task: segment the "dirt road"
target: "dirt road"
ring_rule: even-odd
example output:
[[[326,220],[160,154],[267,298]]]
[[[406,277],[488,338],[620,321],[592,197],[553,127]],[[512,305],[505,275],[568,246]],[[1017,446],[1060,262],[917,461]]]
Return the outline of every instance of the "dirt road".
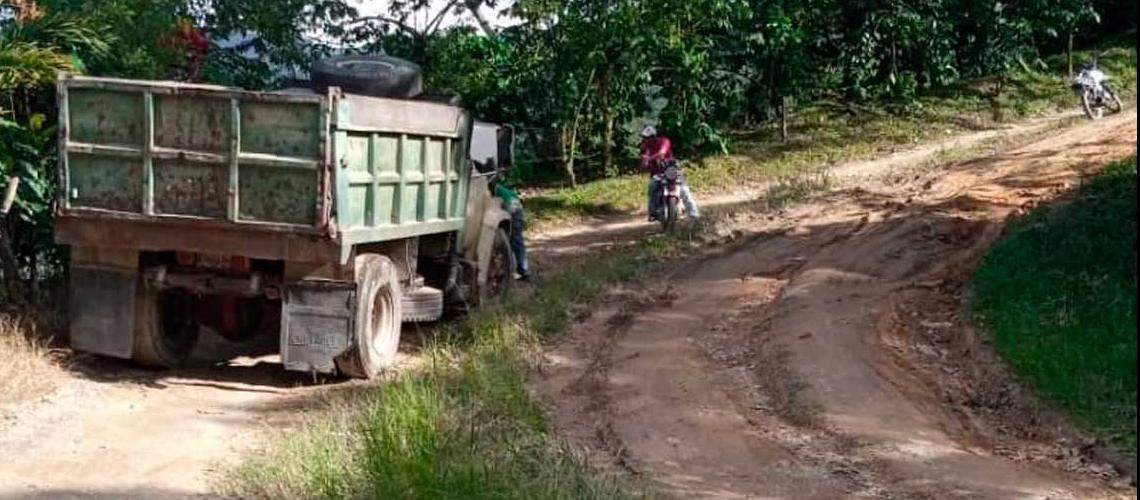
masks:
[[[914,479],[929,476],[930,484],[1026,491],[1067,481],[1031,466],[994,458],[986,437],[975,451],[963,436],[977,425],[941,411],[944,405],[913,363],[912,321],[900,321],[896,337],[877,338],[902,294],[925,292],[900,285],[921,277],[950,275],[950,271],[933,265],[967,258],[997,232],[1000,213],[1076,177],[1068,167],[1095,163],[1134,147],[1135,115],[1086,126],[1019,156],[1005,156],[946,175],[909,205],[904,191],[844,193],[827,202],[794,211],[778,227],[762,219],[741,221],[756,238],[728,255],[687,265],[670,293],[636,293],[618,310],[598,313],[560,350],[545,385],[548,394],[573,393],[556,412],[563,429],[629,468],[662,479],[680,491],[713,493],[725,497],[774,496],[832,498],[846,490],[871,494],[934,488]],[[264,346],[205,345],[188,369],[162,374],[135,370],[122,363],[83,357],[75,361],[72,381],[55,394],[34,404],[0,409],[0,498],[193,498],[208,493],[210,472],[296,420],[297,410],[319,399],[323,387],[306,377],[281,371],[271,342]],[[536,258],[549,263],[592,242],[602,247],[639,238],[652,227],[628,217],[610,219],[611,232],[566,231],[536,240]],[[845,167],[866,177],[936,153],[938,146]],[[957,139],[956,145],[1051,124],[1055,118],[1000,132],[983,132]],[[1028,170],[1023,187],[1000,187]],[[912,482],[885,489],[895,476]],[[995,473],[1020,478],[1005,485]],[[797,379],[810,381],[801,398]],[[931,335],[959,330],[938,326]],[[1010,454],[1029,449],[1017,441]],[[1091,141],[1070,152],[1064,146]],[[935,310],[956,314],[956,305]],[[932,372],[953,368],[932,363]],[[735,200],[747,204],[757,192]]]
[[[663,484],[666,491],[685,498],[911,498],[1062,499],[1135,498],[1135,490],[1120,482],[1111,468],[1090,458],[1061,420],[1040,407],[1013,382],[964,319],[963,281],[984,250],[1000,235],[1007,220],[1030,205],[1063,194],[1100,165],[1136,152],[1136,114],[1130,113],[1099,122],[1088,123],[1015,150],[920,175],[910,183],[874,182],[874,176],[791,210],[777,220],[760,217],[729,218],[743,241],[718,254],[681,264],[667,277],[638,290],[620,290],[552,352],[535,390],[550,402],[558,428],[604,463]]]

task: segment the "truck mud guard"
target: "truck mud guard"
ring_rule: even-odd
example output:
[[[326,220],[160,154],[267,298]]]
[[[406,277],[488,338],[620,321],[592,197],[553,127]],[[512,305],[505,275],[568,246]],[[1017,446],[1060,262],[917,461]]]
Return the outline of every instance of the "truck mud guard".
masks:
[[[69,333],[71,345],[75,350],[129,360],[132,355],[136,312],[136,295],[139,284],[136,252],[107,250],[99,251],[87,248],[74,248],[72,252],[68,306],[69,312]]]
[[[332,374],[337,372],[336,359],[351,347],[356,315],[355,305],[356,283],[318,280],[297,282],[286,287],[283,299],[280,353],[286,370]]]

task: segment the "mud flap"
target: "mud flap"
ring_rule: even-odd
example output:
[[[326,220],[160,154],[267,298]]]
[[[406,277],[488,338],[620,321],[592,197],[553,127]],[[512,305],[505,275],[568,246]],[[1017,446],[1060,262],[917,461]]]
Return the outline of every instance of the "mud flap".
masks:
[[[335,360],[350,348],[355,324],[356,284],[328,281],[305,281],[286,286],[283,301],[281,331],[281,353],[283,364],[287,370],[331,374],[336,372]]]
[[[129,359],[132,355],[135,320],[135,303],[138,280],[138,271],[78,266],[73,265],[71,269],[69,303],[69,331],[71,347],[75,350],[119,358]]]

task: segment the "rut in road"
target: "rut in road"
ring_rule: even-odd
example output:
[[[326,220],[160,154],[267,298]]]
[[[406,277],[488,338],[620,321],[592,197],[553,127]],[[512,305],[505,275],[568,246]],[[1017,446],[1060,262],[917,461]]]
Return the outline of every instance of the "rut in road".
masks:
[[[1067,427],[1017,386],[963,318],[963,279],[1009,220],[1030,205],[1065,193],[1099,166],[1136,152],[1136,115],[1131,113],[1081,126],[1015,150],[954,166],[902,186],[881,185],[842,189],[794,209],[779,220],[751,219],[738,224],[744,241],[723,252],[681,264],[669,277],[637,290],[620,290],[552,352],[534,389],[550,403],[557,428],[601,460],[659,483],[665,492],[688,498],[913,498],[1054,499],[1135,498],[1135,491],[1114,477],[1116,472],[1075,450]]]

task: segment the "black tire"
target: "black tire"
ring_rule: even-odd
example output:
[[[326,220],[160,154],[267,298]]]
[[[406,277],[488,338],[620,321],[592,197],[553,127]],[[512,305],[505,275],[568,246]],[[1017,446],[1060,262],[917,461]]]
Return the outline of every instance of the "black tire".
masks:
[[[432,322],[437,321],[442,317],[444,310],[444,295],[442,291],[429,287],[421,287],[413,291],[405,294],[402,299],[402,322]]]
[[[500,300],[508,294],[513,282],[513,275],[516,264],[516,259],[511,249],[509,235],[505,229],[499,228],[496,232],[491,258],[488,264],[487,280],[480,289],[480,301],[485,304]]]
[[[314,89],[323,94],[330,87],[338,87],[347,93],[378,97],[399,98],[415,98],[423,93],[423,80],[421,68],[412,62],[388,56],[373,56],[354,55],[333,57],[317,61],[312,67],[311,76]]]
[[[355,270],[357,287],[356,298],[356,322],[352,348],[337,360],[338,370],[344,375],[356,378],[369,379],[374,378],[395,364],[399,344],[402,320],[402,295],[398,271],[388,257],[375,254],[364,254],[355,259]]]
[[[1115,91],[1105,85],[1106,101],[1106,106],[1112,114],[1116,114],[1123,111],[1123,105],[1122,101]]]
[[[188,293],[176,290],[160,291],[154,290],[141,285],[136,300],[136,311],[132,358],[137,363],[146,367],[167,369],[182,366],[189,357],[199,338],[200,328],[194,317],[196,306],[194,297]]]
[[[664,217],[662,221],[663,230],[667,233],[673,233],[676,229],[679,218],[679,212],[678,201],[676,198],[668,197],[666,199],[666,208]]]

